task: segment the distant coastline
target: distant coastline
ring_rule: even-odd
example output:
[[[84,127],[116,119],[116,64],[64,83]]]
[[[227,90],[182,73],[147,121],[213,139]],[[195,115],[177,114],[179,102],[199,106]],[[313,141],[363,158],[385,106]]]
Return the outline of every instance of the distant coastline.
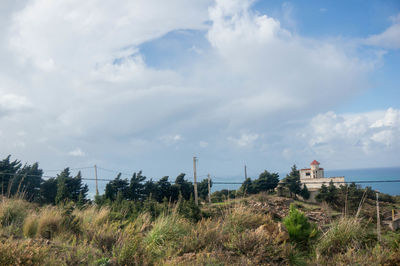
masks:
[[[354,182],[361,181],[394,180],[400,180],[400,166],[398,167],[389,167],[369,168],[349,169],[345,169],[325,170],[325,176],[344,176],[346,182]],[[378,191],[392,195],[400,195],[400,182],[398,183],[368,183],[360,184],[362,187],[369,186]],[[222,181],[243,182],[245,177],[240,176],[226,176],[215,179],[215,181]],[[214,191],[225,189],[234,190],[238,189],[241,185],[219,185],[215,184],[211,190]],[[285,172],[279,172],[280,179],[284,178],[287,173]],[[253,179],[258,177],[256,176],[248,176]]]

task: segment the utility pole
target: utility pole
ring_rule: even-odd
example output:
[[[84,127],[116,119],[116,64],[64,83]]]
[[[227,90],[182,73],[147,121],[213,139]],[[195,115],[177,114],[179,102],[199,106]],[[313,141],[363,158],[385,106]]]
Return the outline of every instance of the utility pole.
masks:
[[[211,191],[211,187],[210,180],[211,182],[210,178],[210,174],[208,174],[208,198],[210,205],[211,203],[211,192],[210,189]]]
[[[97,167],[98,166],[94,165],[95,177],[96,191],[96,196],[100,195],[99,194],[98,187],[98,182],[97,171]]]
[[[247,167],[248,166],[244,165],[245,179],[246,181],[247,179]]]
[[[197,158],[195,157],[193,157],[193,161],[194,177],[194,188],[195,204],[198,205],[198,195],[197,186],[196,165]]]
[[[379,192],[376,192],[376,199],[377,215],[377,234],[378,242],[382,241],[381,240],[381,234],[380,221],[379,204]]]

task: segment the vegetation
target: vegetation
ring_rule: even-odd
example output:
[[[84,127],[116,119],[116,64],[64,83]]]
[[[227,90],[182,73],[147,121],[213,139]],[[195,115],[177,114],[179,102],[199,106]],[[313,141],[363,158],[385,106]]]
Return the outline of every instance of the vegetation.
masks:
[[[369,227],[370,221],[359,218],[340,218],[322,228],[310,221],[306,215],[297,209],[307,210],[314,207],[297,201],[296,205],[292,204],[288,214],[282,220],[274,218],[273,214],[257,208],[258,204],[272,199],[276,196],[265,196],[261,194],[240,199],[236,199],[222,206],[215,204],[208,206],[197,207],[191,198],[187,201],[182,198],[175,204],[159,203],[155,200],[145,202],[135,207],[129,206],[126,200],[102,206],[87,204],[81,208],[74,201],[56,206],[47,205],[42,207],[17,198],[3,198],[0,202],[1,217],[2,223],[0,229],[0,265],[161,265],[180,265],[227,264],[242,265],[323,264],[352,264],[369,265],[382,264],[395,265],[400,263],[400,234],[388,232],[384,228],[382,242],[377,243],[374,226]],[[11,214],[11,206],[25,206],[16,210]]]
[[[274,190],[277,186],[279,182],[279,177],[278,173],[271,173],[266,170],[260,174],[258,178],[259,179],[252,180],[251,178],[247,178],[243,183],[240,189],[238,190],[243,194],[256,194],[265,191],[265,192],[269,191],[270,192]]]
[[[291,172],[282,180],[283,186],[283,188],[287,188],[289,190],[290,196],[291,197],[296,197],[296,195],[300,194],[302,190],[300,179],[300,174],[298,170],[296,165],[293,165],[291,169]],[[306,191],[305,190],[305,195],[307,195]]]
[[[134,173],[130,179],[122,179],[120,175],[108,183],[104,195],[97,196],[93,202],[87,199],[87,188],[82,183],[81,174],[72,177],[67,167],[55,178],[40,181],[40,185],[33,190],[36,196],[28,198],[24,192],[29,185],[24,178],[20,178],[20,188],[13,194],[10,183],[6,185],[9,192],[0,198],[0,265],[224,265],[228,264],[239,265],[349,265],[400,265],[400,232],[391,232],[383,225],[381,242],[377,242],[374,207],[373,194],[369,189],[365,190],[353,185],[337,187],[331,184],[322,188],[318,197],[322,204],[313,204],[298,200],[278,197],[273,194],[273,189],[277,186],[278,175],[264,170],[256,180],[247,179],[238,191],[223,190],[213,193],[212,200],[217,202],[207,205],[208,183],[199,186],[201,202],[199,207],[193,201],[193,185],[180,174],[172,184],[167,176],[155,182],[145,177],[142,172]],[[307,198],[307,187],[297,188],[296,166],[294,166],[286,184],[293,194]],[[19,161],[11,161],[8,156],[1,165],[15,176],[23,169]],[[382,213],[386,213],[399,202],[397,198],[383,196]],[[355,213],[362,197],[367,198],[363,213],[356,218]],[[342,211],[346,197],[348,210],[346,215]],[[327,204],[338,212],[324,211]],[[318,211],[323,219],[313,216]],[[32,168],[40,171],[38,165]]]

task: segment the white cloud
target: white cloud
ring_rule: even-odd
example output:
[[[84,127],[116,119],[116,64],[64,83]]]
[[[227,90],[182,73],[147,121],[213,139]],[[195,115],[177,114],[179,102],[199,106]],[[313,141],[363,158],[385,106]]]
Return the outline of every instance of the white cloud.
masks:
[[[340,115],[333,112],[316,115],[302,131],[301,136],[304,141],[305,148],[320,156],[333,159],[338,161],[361,157],[368,161],[372,158],[378,161],[386,162],[386,164],[392,165],[396,165],[394,154],[400,150],[400,110],[391,108],[384,111],[380,111]]]
[[[13,7],[9,15],[0,17],[0,56],[5,59],[0,64],[0,117],[1,143],[2,151],[15,154],[13,145],[17,140],[16,132],[24,131],[26,138],[38,141],[28,142],[24,151],[14,155],[48,164],[75,163],[70,157],[84,156],[78,159],[91,164],[101,161],[110,164],[134,164],[153,169],[152,161],[192,156],[197,148],[233,157],[243,155],[231,147],[250,147],[257,152],[260,147],[268,147],[254,156],[264,157],[266,153],[282,147],[280,127],[292,119],[301,119],[323,112],[365,87],[367,75],[375,64],[361,58],[339,41],[304,38],[283,27],[278,20],[251,10],[252,1],[218,0],[210,7],[210,1],[187,1],[183,0],[163,1],[119,1],[117,5],[108,1],[58,1],[32,0]],[[207,31],[204,41],[210,46],[191,43],[187,50],[193,51],[182,66],[161,68],[150,67],[140,48],[143,43],[155,42],[166,33],[183,29]],[[311,146],[355,135],[362,136],[377,119],[370,123],[361,122],[365,117],[344,118],[334,113],[315,118],[327,123],[326,127],[314,124],[316,134]],[[166,162],[166,167],[177,169],[181,165],[178,159],[174,163]],[[379,145],[380,136],[361,139]],[[11,120],[3,117],[2,112],[20,114]],[[282,154],[292,158],[296,153],[295,147]],[[179,142],[180,154],[170,153]],[[66,154],[65,147],[80,147]],[[336,127],[334,135],[329,129],[330,124]],[[29,113],[21,110],[35,110]]]
[[[8,114],[6,113],[12,113],[24,111],[29,110],[32,106],[28,99],[24,96],[8,93],[9,94],[0,95],[0,115],[1,117],[2,113]]]
[[[208,145],[208,142],[204,141],[200,141],[199,144],[199,145],[201,148],[205,148],[208,147],[209,143]]]
[[[68,151],[68,155],[76,157],[84,157],[85,155],[85,153],[79,148],[77,148],[73,150],[69,152]]]
[[[259,138],[259,135],[254,133],[242,133],[239,138],[232,137],[228,137],[228,140],[232,142],[239,147],[243,147],[244,148],[248,147],[252,147],[257,139]]]
[[[163,136],[160,138],[163,143],[167,145],[172,145],[177,143],[183,140],[183,138],[180,134],[176,134],[174,135],[167,135]]]
[[[393,24],[383,32],[379,34],[373,35],[367,38],[365,41],[366,44],[380,47],[390,49],[400,49],[400,14],[399,14],[391,19]]]

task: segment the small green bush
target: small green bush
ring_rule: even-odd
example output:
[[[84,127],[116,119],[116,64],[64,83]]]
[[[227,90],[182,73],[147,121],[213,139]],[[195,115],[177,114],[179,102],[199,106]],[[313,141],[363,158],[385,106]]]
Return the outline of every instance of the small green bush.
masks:
[[[304,244],[308,244],[310,240],[316,238],[318,231],[315,224],[310,223],[307,218],[303,213],[296,209],[294,205],[291,203],[288,217],[284,217],[283,223],[286,227],[288,231],[289,235],[291,241],[298,243]]]

